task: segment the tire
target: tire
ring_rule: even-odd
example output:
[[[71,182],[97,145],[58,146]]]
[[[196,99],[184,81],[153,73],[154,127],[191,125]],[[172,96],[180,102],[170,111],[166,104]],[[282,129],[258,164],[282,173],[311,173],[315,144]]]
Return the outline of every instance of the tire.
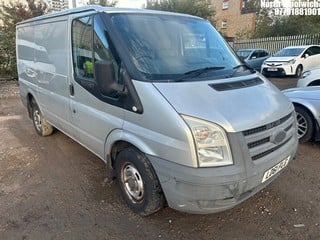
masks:
[[[302,143],[310,141],[313,136],[314,128],[313,119],[309,112],[305,109],[304,108],[299,106],[295,106],[296,115],[297,119],[298,129],[298,138],[300,143]]]
[[[115,160],[115,167],[116,181],[121,194],[127,206],[134,212],[142,216],[146,216],[156,212],[163,208],[165,201],[159,181],[149,161],[144,154],[143,154],[131,146],[121,151],[117,156]]]
[[[266,71],[264,71],[264,68],[261,73],[263,76],[268,77],[269,77],[269,73],[266,73]]]
[[[298,66],[295,73],[295,77],[301,77],[303,69],[302,65],[298,65]]]
[[[32,107],[32,117],[34,128],[38,135],[43,136],[48,136],[52,134],[53,132],[53,127],[46,119],[41,112],[38,106],[35,102],[33,102]]]

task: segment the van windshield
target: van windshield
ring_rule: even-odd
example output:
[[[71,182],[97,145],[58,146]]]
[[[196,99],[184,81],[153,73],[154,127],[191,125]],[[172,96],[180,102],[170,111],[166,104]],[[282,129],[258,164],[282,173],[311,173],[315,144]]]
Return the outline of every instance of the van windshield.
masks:
[[[220,35],[212,26],[209,22],[199,18],[159,14],[148,14],[122,13],[112,15],[112,21],[118,31],[128,50],[131,59],[137,69],[151,80],[170,80],[174,81],[189,80],[194,80],[225,77],[231,76],[237,68],[241,64],[233,52]]]

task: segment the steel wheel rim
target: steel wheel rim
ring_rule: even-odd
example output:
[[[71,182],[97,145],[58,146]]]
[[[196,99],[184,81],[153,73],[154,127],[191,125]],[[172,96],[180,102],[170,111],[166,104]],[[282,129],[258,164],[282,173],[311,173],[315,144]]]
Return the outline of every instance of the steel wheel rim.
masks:
[[[297,112],[297,116],[298,130],[298,137],[299,139],[303,137],[307,132],[308,128],[308,124],[306,119],[302,114],[298,113]]]
[[[123,166],[121,173],[121,180],[124,187],[124,189],[127,195],[132,201],[136,203],[141,202],[144,196],[144,186],[142,178],[139,172],[133,165],[128,163]]]
[[[39,110],[35,110],[33,116],[35,126],[38,131],[41,131],[41,116]]]

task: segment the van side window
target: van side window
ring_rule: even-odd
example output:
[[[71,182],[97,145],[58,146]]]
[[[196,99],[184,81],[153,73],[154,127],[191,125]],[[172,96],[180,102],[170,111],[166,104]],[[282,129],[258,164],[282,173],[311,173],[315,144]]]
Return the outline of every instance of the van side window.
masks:
[[[74,20],[72,24],[72,41],[73,61],[75,80],[90,92],[94,94],[98,94],[97,87],[94,74],[94,66],[95,62],[103,60],[106,61],[112,61],[116,75],[116,79],[118,80],[119,65],[111,51],[109,43],[107,37],[107,32],[105,28],[103,21],[99,15],[92,15],[90,16],[83,17]]]
[[[94,19],[94,45],[93,43],[94,51],[94,62],[102,60],[110,61],[112,62],[114,67],[115,73],[119,73],[119,65],[116,60],[110,49],[110,48],[107,37],[107,32],[105,28],[105,26],[100,16],[98,14]],[[115,75],[116,79],[118,80],[118,74]]]
[[[93,28],[93,16],[89,16],[74,20],[72,26],[72,39],[73,57],[73,61],[75,76],[90,80],[91,78],[93,81],[93,54],[92,50]]]

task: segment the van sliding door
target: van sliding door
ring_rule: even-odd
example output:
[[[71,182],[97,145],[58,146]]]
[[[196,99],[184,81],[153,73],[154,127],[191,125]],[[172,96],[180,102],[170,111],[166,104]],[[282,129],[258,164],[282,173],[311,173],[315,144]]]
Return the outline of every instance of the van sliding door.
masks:
[[[67,22],[65,18],[63,19],[57,19],[54,23],[46,21],[34,23],[32,35],[26,35],[24,39],[20,41],[18,48],[28,50],[28,59],[24,60],[26,64],[26,71],[28,78],[38,86],[35,95],[36,100],[43,113],[52,124],[62,130],[67,130],[69,122],[68,105],[69,101],[68,80],[67,76],[68,72],[67,64],[68,38],[64,35],[67,31]]]

